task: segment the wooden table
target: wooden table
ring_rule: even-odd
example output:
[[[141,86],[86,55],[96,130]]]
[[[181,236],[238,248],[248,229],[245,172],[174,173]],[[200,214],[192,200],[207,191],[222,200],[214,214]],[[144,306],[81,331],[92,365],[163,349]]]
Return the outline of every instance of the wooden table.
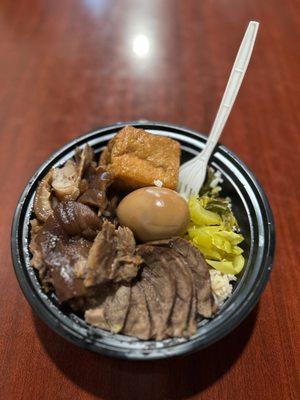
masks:
[[[299,366],[299,337],[296,332],[299,327],[299,196],[299,46],[297,51],[300,9],[293,0],[197,0],[63,0],[0,0],[0,173],[1,179],[0,218],[0,290],[0,399],[135,399],[139,400],[156,399],[296,399],[300,395],[296,371]],[[16,281],[10,255],[10,225],[18,198],[29,178],[50,153],[71,139],[93,128],[117,121],[143,119],[167,121],[184,125],[205,132],[209,131],[245,26],[250,19],[261,21],[261,27],[252,61],[236,104],[221,141],[238,154],[255,173],[267,192],[273,209],[277,226],[277,247],[274,271],[259,304],[251,314],[232,334],[204,351],[185,358],[145,363],[120,361],[81,350],[61,339],[33,315]]]

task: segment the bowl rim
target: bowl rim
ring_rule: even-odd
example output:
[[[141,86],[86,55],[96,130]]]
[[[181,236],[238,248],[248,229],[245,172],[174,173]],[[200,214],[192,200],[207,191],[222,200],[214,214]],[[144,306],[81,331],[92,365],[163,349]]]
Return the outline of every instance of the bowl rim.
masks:
[[[102,135],[109,130],[117,130],[127,125],[148,129],[152,128],[180,132],[200,140],[206,140],[207,137],[195,130],[190,129],[182,125],[172,124],[166,122],[143,120],[136,121],[125,121],[107,125],[90,131],[71,140],[50,155],[37,169],[26,185],[18,201],[13,219],[11,231],[11,252],[15,274],[25,297],[35,312],[51,329],[64,338],[80,347],[118,358],[140,360],[150,360],[183,355],[191,353],[204,348],[223,338],[240,324],[255,306],[259,299],[267,283],[273,265],[275,249],[275,230],[273,214],[267,197],[261,185],[254,174],[244,162],[239,159],[236,154],[220,143],[216,148],[224,152],[241,167],[253,184],[259,195],[267,221],[266,238],[267,251],[261,266],[262,273],[249,298],[240,306],[239,311],[231,315],[230,323],[225,324],[223,329],[210,332],[209,340],[204,343],[186,341],[170,347],[167,352],[161,352],[160,348],[146,354],[142,351],[123,352],[106,347],[99,347],[77,335],[59,322],[44,304],[42,309],[40,297],[33,292],[32,287],[28,281],[24,271],[26,267],[22,262],[19,255],[23,250],[18,247],[18,232],[24,204],[29,191],[40,174],[56,159],[61,157],[64,152],[83,140],[87,143],[90,138],[97,134]]]

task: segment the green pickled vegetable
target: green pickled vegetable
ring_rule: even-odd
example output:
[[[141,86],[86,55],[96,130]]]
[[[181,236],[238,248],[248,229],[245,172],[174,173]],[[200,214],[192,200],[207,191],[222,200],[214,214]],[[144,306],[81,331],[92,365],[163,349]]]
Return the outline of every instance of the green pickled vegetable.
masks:
[[[218,261],[206,260],[209,265],[216,269],[221,271],[223,273],[235,275],[239,273],[243,269],[244,263],[244,257],[242,255],[238,255],[231,261],[224,260]]]
[[[191,220],[187,230],[187,239],[202,252],[208,264],[212,267],[224,273],[236,275],[242,270],[245,262],[243,255],[242,257],[243,250],[239,245],[244,239],[242,235],[238,233],[239,229],[237,221],[231,209],[230,200],[225,198],[218,197],[219,190],[215,191],[210,186],[207,182],[202,196],[191,196],[188,202]],[[210,171],[208,179],[212,182],[213,176]]]
[[[204,208],[203,204],[196,196],[192,196],[189,200],[188,202],[191,219],[196,225],[216,225],[221,223],[222,222],[221,218],[218,214],[208,210]]]

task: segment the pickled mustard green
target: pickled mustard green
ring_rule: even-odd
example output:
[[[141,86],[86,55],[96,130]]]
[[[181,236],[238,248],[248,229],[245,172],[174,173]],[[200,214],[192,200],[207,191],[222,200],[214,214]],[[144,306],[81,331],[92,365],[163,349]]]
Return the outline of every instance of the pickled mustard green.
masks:
[[[199,249],[210,266],[226,274],[236,275],[243,269],[245,261],[242,254],[243,250],[239,245],[244,239],[240,233],[237,221],[231,209],[229,199],[218,197],[218,192],[207,192],[201,196],[191,196],[188,202],[191,220],[187,230],[187,238],[193,245]]]

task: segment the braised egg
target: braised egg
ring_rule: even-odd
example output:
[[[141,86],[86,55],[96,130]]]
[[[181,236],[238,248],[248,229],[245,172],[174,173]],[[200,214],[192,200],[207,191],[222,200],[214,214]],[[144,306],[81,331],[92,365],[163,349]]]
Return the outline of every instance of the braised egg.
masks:
[[[121,225],[129,227],[137,238],[144,242],[168,238],[182,234],[186,229],[189,219],[189,212],[186,200],[173,190],[159,187],[145,187],[136,190],[127,195],[120,203],[117,209],[117,216]]]

